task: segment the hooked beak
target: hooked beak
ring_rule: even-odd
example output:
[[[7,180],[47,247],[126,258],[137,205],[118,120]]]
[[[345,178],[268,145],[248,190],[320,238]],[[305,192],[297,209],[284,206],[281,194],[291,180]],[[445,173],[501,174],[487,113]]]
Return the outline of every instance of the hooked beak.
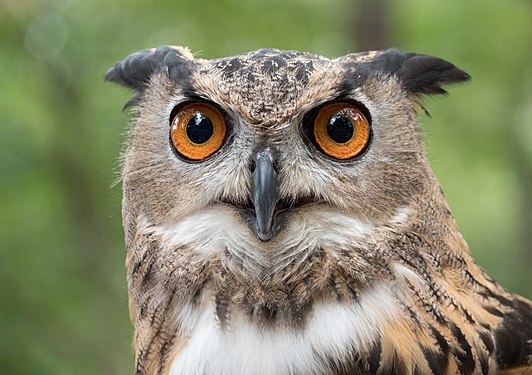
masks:
[[[264,242],[268,242],[279,232],[285,213],[295,208],[299,208],[306,205],[320,203],[321,201],[313,195],[279,198],[279,185],[276,158],[272,149],[265,147],[254,154],[254,163],[251,171],[252,175],[251,197],[245,205],[236,205],[237,208],[241,209],[245,212],[252,230],[255,232],[260,241]],[[227,200],[226,203],[235,205],[236,204]]]
[[[274,235],[279,227],[276,225],[274,216],[276,207],[278,200],[278,187],[277,172],[274,165],[275,161],[271,148],[266,148],[259,151],[255,156],[255,167],[252,173],[252,200],[255,212],[255,216],[253,221],[254,229],[259,239],[264,242],[269,241]]]

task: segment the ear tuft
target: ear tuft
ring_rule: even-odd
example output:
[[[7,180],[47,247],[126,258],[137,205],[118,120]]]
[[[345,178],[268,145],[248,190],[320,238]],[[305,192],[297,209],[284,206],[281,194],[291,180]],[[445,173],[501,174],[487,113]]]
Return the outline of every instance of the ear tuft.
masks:
[[[150,79],[153,74],[160,72],[166,67],[168,68],[168,74],[173,78],[179,78],[179,73],[183,71],[194,58],[187,49],[180,47],[164,46],[156,49],[147,49],[131,54],[123,60],[115,64],[104,74],[104,80],[114,82],[141,93],[147,88]]]
[[[389,49],[376,54],[374,58],[361,64],[367,69],[373,72],[383,72],[383,73],[396,76],[406,91],[414,96],[429,95],[446,94],[446,90],[442,87],[447,84],[457,83],[466,81],[470,79],[469,75],[451,63],[442,59],[432,56],[414,53],[406,53],[393,49]]]
[[[446,90],[442,87],[443,85],[468,81],[470,78],[469,74],[461,70],[451,63],[442,59],[426,55],[411,53],[405,53],[403,62],[396,73],[404,88],[409,92],[415,95],[426,95],[447,94]]]

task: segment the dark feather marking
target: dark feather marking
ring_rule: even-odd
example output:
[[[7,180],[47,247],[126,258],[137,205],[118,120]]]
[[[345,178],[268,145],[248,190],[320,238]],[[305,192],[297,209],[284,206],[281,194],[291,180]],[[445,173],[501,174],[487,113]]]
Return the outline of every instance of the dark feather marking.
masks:
[[[313,67],[311,63],[310,64],[298,66],[295,69],[295,76],[297,80],[304,83],[305,85],[308,81],[308,71],[309,71],[314,68]]]
[[[479,336],[489,354],[491,355],[493,353],[494,349],[494,341],[492,335],[487,332],[479,332]]]
[[[486,298],[493,299],[497,300],[499,303],[507,307],[513,308],[514,304],[512,300],[510,300],[502,295],[493,293],[490,289],[486,288],[478,292],[480,295]],[[494,284],[497,285],[496,282],[493,281]]]
[[[495,348],[497,363],[501,369],[505,369],[532,364],[532,343],[530,339],[532,336],[532,309],[530,305],[525,302],[517,299],[513,301],[513,311],[505,315],[501,326],[495,332]]]
[[[220,325],[223,330],[226,327],[229,313],[228,301],[227,290],[221,287],[217,293],[216,292],[215,299],[215,314],[217,317]]]
[[[383,364],[380,369],[378,373],[380,375],[390,375],[407,374],[407,368],[405,363],[402,358],[398,357],[400,356],[395,355],[393,360],[389,363]]]
[[[499,317],[503,317],[504,315],[500,310],[492,306],[485,306],[484,309],[491,314]]]
[[[369,369],[369,374],[373,375],[376,374],[380,367],[381,353],[382,351],[381,342],[379,338],[378,340],[371,349],[369,353],[368,359]]]
[[[368,77],[370,73],[367,69],[360,68],[360,65],[353,64],[352,62],[345,63],[343,68],[345,71],[343,78],[337,89],[338,95],[339,97],[347,96],[354,90],[362,85]]]
[[[460,373],[464,375],[469,374],[473,374],[475,367],[475,362],[472,354],[471,347],[464,335],[456,325],[452,324],[451,323],[450,328],[453,335],[457,340],[460,350],[455,350],[454,353],[459,362],[458,366]]]
[[[489,371],[488,357],[481,355],[479,356],[479,360],[481,368],[482,375],[488,375]]]
[[[427,348],[423,347],[422,351],[428,363],[431,370],[434,374],[445,374],[449,363],[449,346],[442,334],[433,327],[431,327],[432,333],[436,340],[439,351],[432,348]]]
[[[153,280],[153,267],[157,260],[157,256],[152,256],[149,261],[147,265],[141,280],[140,286],[141,290],[145,290],[147,286],[151,283],[149,282]]]
[[[172,346],[172,344],[177,334],[177,328],[178,327],[174,328],[173,333],[166,338],[161,347],[160,354],[158,369],[158,371],[157,375],[162,375],[162,371],[164,367],[165,361],[167,360],[166,356],[167,356]]]
[[[440,349],[445,356],[448,356],[450,349],[450,348],[449,344],[445,338],[436,328],[432,327],[431,326],[431,330],[434,337]]]
[[[137,357],[135,369],[135,374],[138,375],[144,375],[146,374],[145,369],[143,362],[140,361],[139,358],[144,356],[144,352],[141,348],[137,353]]]
[[[324,361],[320,361],[330,370],[324,373],[334,375],[376,375],[376,373],[370,372],[369,373],[360,356],[356,354],[350,354],[346,360],[342,362],[338,362],[338,361],[330,357],[326,356]],[[318,352],[314,352],[315,357],[319,356]],[[307,375],[306,373],[301,375]]]
[[[144,265],[146,259],[156,251],[158,247],[157,242],[152,240],[148,244],[147,248],[142,257],[139,261],[136,262],[130,274],[131,277],[134,277],[140,269],[142,265]]]
[[[160,314],[162,318],[155,326],[155,318],[158,314],[157,310],[159,309],[160,305],[158,306],[156,310],[153,314],[150,324],[152,328],[157,327],[156,331],[152,333],[150,340],[144,349],[141,357],[140,354],[138,359],[139,363],[144,361],[149,354],[151,354],[151,350],[155,339],[159,339],[161,334],[162,329],[166,320],[170,315],[167,311],[173,306],[175,291],[168,296],[167,302],[163,310]]]
[[[175,277],[173,277],[177,274],[183,273],[187,273],[186,266],[182,266],[180,267],[173,267],[169,273],[165,276],[165,279],[163,283],[164,290],[168,290],[174,287],[175,287],[176,281]],[[173,253],[176,254],[180,254],[180,250],[186,248],[186,246],[180,246],[173,249]],[[198,274],[205,275],[205,271],[206,265],[204,264],[201,269],[201,272],[198,272]],[[196,291],[197,294],[200,291]]]
[[[227,75],[234,74],[234,73],[239,71],[242,66],[242,64],[239,58],[233,58],[226,61],[225,60],[225,65],[222,69],[222,72]]]
[[[476,323],[476,322],[471,314],[468,310],[464,308],[460,308],[460,310],[463,314],[466,319],[471,325],[475,325]]]
[[[494,295],[494,299],[495,298],[502,304],[507,307],[515,308],[513,301],[506,298],[501,295]],[[530,306],[528,306],[529,310],[530,310]],[[528,314],[530,315],[530,311],[529,312]],[[526,304],[525,306],[527,306]]]
[[[353,301],[358,301],[360,297],[359,294],[359,293],[355,286],[354,286],[349,283],[346,284],[350,294]]]
[[[141,320],[143,320],[146,316],[147,311],[150,301],[151,303],[151,298],[149,297],[148,296],[140,306],[139,310],[139,314],[138,318]]]

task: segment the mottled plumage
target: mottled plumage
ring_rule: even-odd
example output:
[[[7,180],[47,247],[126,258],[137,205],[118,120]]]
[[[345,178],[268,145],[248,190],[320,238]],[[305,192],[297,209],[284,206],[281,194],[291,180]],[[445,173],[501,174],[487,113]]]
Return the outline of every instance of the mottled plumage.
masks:
[[[421,95],[445,93],[444,84],[468,80],[468,75],[446,61],[429,56],[390,50],[347,55],[334,60],[302,52],[262,49],[239,56],[212,60],[195,59],[187,49],[174,46],[137,52],[110,68],[105,78],[135,90],[135,96],[127,105],[137,108],[123,158],[123,220],[126,234],[128,286],[131,318],[135,327],[135,374],[281,375],[386,374],[523,374],[532,372],[532,310],[530,302],[505,290],[477,266],[452,217],[440,187],[426,159],[415,114]],[[369,120],[370,136],[364,150],[356,157],[340,161],[321,152],[310,129],[318,111],[331,102],[354,103]],[[228,126],[222,147],[202,161],[186,160],[172,144],[171,127],[184,104],[191,102],[207,103],[221,112]],[[260,188],[267,181],[274,203],[265,203]],[[265,224],[261,224],[262,204],[272,208]],[[257,177],[257,170],[269,172],[273,177]]]

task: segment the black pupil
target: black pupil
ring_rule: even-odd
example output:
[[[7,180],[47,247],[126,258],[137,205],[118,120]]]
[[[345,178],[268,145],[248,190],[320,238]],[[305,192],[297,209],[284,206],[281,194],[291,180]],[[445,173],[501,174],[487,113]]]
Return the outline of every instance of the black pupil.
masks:
[[[350,140],[354,134],[354,130],[353,125],[350,119],[342,115],[334,115],[327,124],[327,133],[331,139],[338,143],[344,143]]]
[[[213,133],[213,125],[210,119],[204,115],[200,113],[196,113],[189,121],[187,124],[186,133],[190,141],[197,144],[201,144],[206,142],[212,137]]]

